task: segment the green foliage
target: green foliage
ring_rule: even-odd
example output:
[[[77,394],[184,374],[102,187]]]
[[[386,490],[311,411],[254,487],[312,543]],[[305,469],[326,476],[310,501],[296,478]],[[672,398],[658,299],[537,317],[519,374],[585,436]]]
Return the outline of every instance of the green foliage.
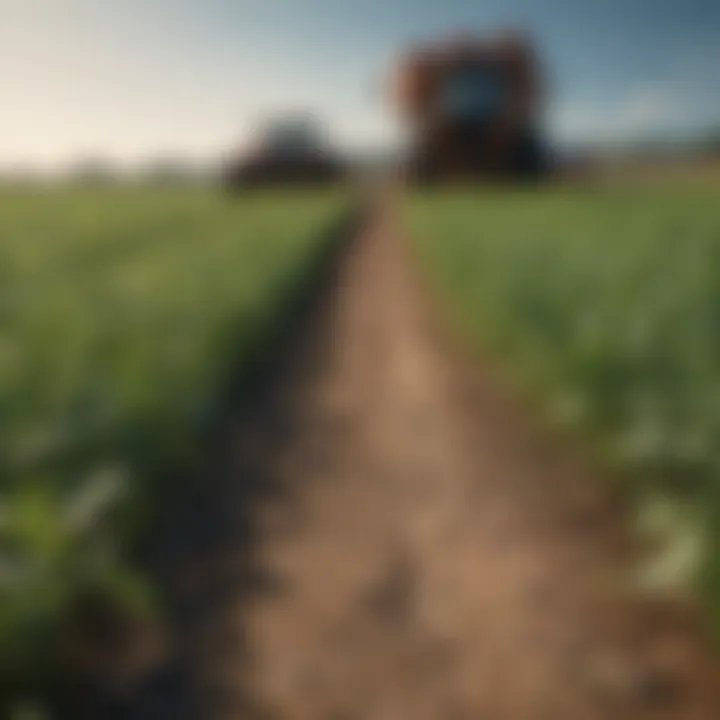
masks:
[[[596,440],[600,449],[637,497],[659,494],[696,509],[691,513],[705,538],[708,598],[714,603],[719,602],[720,544],[714,538],[720,534],[720,224],[720,206],[712,189],[704,193],[695,188],[692,194],[676,191],[585,193],[569,189],[522,193],[456,192],[414,196],[409,209],[420,251],[434,275],[459,326],[488,352],[503,360],[517,381],[541,399],[551,419],[579,428]]]
[[[136,584],[126,569],[127,554],[144,519],[157,469],[193,461],[198,427],[207,419],[231,363],[249,362],[259,340],[280,317],[286,293],[308,269],[321,249],[323,230],[341,209],[341,197],[332,193],[259,193],[235,201],[204,190],[161,191],[140,189],[60,190],[45,194],[7,190],[0,194],[0,675],[8,668],[33,670],[63,609],[78,589],[94,584],[122,589]]]

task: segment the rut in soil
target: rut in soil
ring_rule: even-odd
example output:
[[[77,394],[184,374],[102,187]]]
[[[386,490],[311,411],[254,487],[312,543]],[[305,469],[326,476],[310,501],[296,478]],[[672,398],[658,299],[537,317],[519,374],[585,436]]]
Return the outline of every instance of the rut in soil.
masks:
[[[640,600],[619,591],[618,577],[631,546],[609,486],[591,474],[576,455],[541,433],[478,367],[470,372],[448,348],[417,278],[409,248],[389,211],[378,210],[345,248],[322,299],[287,352],[271,382],[223,429],[187,521],[178,531],[166,570],[167,589],[176,602],[182,680],[156,686],[133,712],[138,717],[418,720],[476,718],[504,720],[626,718],[717,719],[720,709],[714,687],[717,677],[691,613],[667,602]]]

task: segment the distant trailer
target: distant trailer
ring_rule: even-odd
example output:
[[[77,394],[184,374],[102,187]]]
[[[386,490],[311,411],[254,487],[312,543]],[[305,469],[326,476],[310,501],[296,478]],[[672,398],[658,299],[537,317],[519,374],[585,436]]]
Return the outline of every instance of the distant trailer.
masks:
[[[419,47],[409,52],[401,59],[394,78],[392,100],[410,133],[411,145],[408,167],[410,178],[421,181],[480,179],[540,179],[549,172],[548,154],[539,130],[542,91],[537,59],[529,40],[521,35],[509,33],[486,39],[459,39]]]

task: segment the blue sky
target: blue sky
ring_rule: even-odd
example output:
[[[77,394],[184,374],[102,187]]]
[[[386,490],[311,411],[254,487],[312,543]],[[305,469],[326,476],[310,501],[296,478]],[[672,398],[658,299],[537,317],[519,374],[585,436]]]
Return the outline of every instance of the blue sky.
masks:
[[[85,154],[101,154],[130,162],[155,154],[178,153],[199,158],[211,157],[250,135],[257,120],[272,113],[298,109],[312,109],[326,121],[337,141],[351,148],[392,143],[398,136],[382,90],[395,54],[410,42],[458,30],[518,26],[530,30],[542,55],[551,87],[547,124],[560,143],[589,138],[623,139],[664,132],[686,133],[720,120],[720,2],[716,0],[502,0],[213,0],[0,0],[0,164],[20,162],[44,165],[62,164]]]

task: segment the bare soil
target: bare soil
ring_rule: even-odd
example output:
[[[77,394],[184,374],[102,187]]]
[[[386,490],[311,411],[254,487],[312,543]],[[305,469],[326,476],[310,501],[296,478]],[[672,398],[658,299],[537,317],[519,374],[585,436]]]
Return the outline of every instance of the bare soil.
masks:
[[[175,675],[157,679],[131,713],[133,717],[252,718],[354,720],[458,720],[715,719],[720,717],[716,670],[693,610],[665,600],[640,598],[623,589],[624,571],[635,548],[609,484],[592,474],[573,450],[546,434],[478,365],[458,360],[421,285],[409,246],[388,210],[379,210],[346,248],[320,303],[296,334],[273,380],[226,426],[185,521],[179,527],[166,560],[168,585],[180,631]]]

